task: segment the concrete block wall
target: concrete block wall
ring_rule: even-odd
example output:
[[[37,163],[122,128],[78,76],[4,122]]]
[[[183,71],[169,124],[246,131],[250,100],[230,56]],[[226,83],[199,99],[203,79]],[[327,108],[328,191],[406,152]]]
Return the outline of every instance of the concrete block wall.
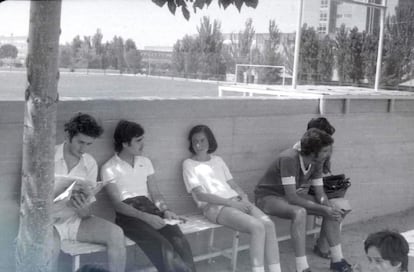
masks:
[[[253,188],[275,155],[282,150],[291,146],[301,137],[309,120],[319,115],[319,103],[318,99],[233,98],[184,99],[65,100],[60,102],[58,107],[57,142],[63,141],[63,124],[74,114],[80,111],[89,113],[98,118],[105,128],[105,133],[92,147],[91,152],[100,164],[112,155],[112,137],[114,128],[118,120],[122,118],[138,122],[145,128],[145,155],[152,159],[160,187],[171,207],[180,213],[196,212],[190,196],[185,192],[181,174],[181,161],[189,156],[187,137],[189,128],[200,123],[209,125],[215,133],[219,146],[216,153],[224,158],[238,183],[252,196]],[[347,218],[346,223],[358,221],[407,209],[414,206],[414,184],[412,179],[414,172],[414,100],[396,100],[392,112],[388,112],[388,102],[380,99],[352,99],[348,113],[343,114],[343,103],[339,100],[326,100],[325,115],[336,128],[333,160],[332,164],[334,173],[345,173],[351,177],[352,185],[347,194],[355,210]],[[0,184],[0,211],[2,215],[0,222],[1,237],[0,272],[5,267],[12,265],[14,256],[13,241],[17,233],[18,223],[18,205],[19,201],[24,103],[20,101],[0,101],[0,146],[2,151],[0,155],[0,174],[2,178]],[[114,217],[105,194],[99,194],[97,214],[109,218]]]

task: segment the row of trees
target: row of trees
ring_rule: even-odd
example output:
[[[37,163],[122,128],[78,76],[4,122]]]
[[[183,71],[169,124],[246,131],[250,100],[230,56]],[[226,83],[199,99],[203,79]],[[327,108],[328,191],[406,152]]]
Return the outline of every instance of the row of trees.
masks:
[[[265,42],[258,46],[256,34],[252,19],[247,20],[244,27],[240,32],[231,34],[229,42],[225,42],[219,21],[204,17],[197,28],[197,34],[192,36],[186,35],[174,44],[171,63],[164,64],[159,70],[174,76],[208,79],[224,80],[227,74],[235,74],[235,64],[247,64],[281,66],[285,66],[287,74],[291,74],[293,67],[294,42],[283,38],[274,20],[269,21],[268,30]],[[379,37],[377,32],[370,34],[359,31],[356,27],[349,30],[343,25],[338,29],[336,34],[321,36],[314,28],[304,25],[302,29],[299,68],[299,82],[309,84],[330,83],[334,77],[341,84],[356,84],[366,83],[373,85],[375,80],[376,64]],[[140,53],[133,40],[115,36],[111,41],[102,43],[103,36],[99,28],[93,36],[75,37],[71,43],[61,46],[60,61],[60,66],[74,69],[79,68],[114,69],[124,72],[136,73],[148,66],[143,61]],[[384,43],[382,78],[382,84],[388,86],[396,86],[413,75],[414,57],[414,3],[407,2],[406,6],[397,6],[395,15],[387,19]],[[258,82],[267,84],[280,83],[282,69],[254,68]],[[243,76],[243,72],[252,72],[250,68],[240,68],[236,76],[238,81],[247,81]]]
[[[60,67],[74,69],[78,68],[99,69],[115,69],[124,72],[137,73],[141,67],[141,62],[142,58],[140,53],[136,46],[135,42],[131,39],[124,40],[122,37],[114,36],[112,40],[103,43],[103,34],[99,28],[93,36],[84,36],[82,40],[79,36],[75,37],[72,42],[61,46],[60,51]]]
[[[281,35],[274,21],[269,21],[268,37],[263,47],[259,48],[254,44],[255,32],[251,19],[246,21],[244,30],[232,35],[230,44],[224,44],[219,21],[210,22],[210,18],[203,18],[195,36],[186,36],[174,45],[172,66],[180,76],[204,78],[223,78],[226,73],[234,73],[235,63],[267,65],[281,65],[286,67],[288,73],[292,71],[294,44],[285,41],[281,43]],[[358,85],[362,83],[374,84],[375,78],[379,36],[378,29],[372,33],[361,32],[356,27],[349,29],[342,25],[335,35],[319,35],[314,28],[304,25],[302,29],[299,68],[299,80],[303,83],[331,83],[334,77],[342,84],[351,84]],[[385,32],[383,55],[383,66],[381,78],[383,86],[397,86],[414,75],[414,19],[414,2],[407,1],[397,6],[395,15],[387,18]],[[261,70],[256,68],[259,72],[262,83],[271,83],[280,81],[280,70],[265,69]]]
[[[328,36],[320,37],[313,28],[309,28],[305,25],[302,30],[301,40],[300,61],[299,77],[302,82],[313,83],[328,82],[332,80],[333,72],[336,68],[338,79],[340,84],[348,83],[359,84],[364,80],[370,85],[374,84],[375,78],[379,36],[377,31],[371,34],[364,32],[360,32],[356,27],[348,31],[343,24],[339,29],[333,39]],[[414,19],[414,2],[407,1],[404,5],[397,6],[395,15],[387,18],[385,27],[385,31],[381,80],[382,86],[396,86],[414,76]]]
[[[254,41],[256,32],[254,28],[252,18],[246,21],[244,29],[237,33],[231,34],[230,43],[224,43],[223,33],[221,31],[221,24],[215,19],[212,23],[208,17],[203,17],[197,29],[197,33],[194,37],[186,35],[183,39],[177,41],[173,48],[172,69],[179,75],[185,77],[224,79],[226,73],[235,73],[235,64],[284,65],[289,61],[281,54],[279,49],[281,37],[280,32],[274,20],[269,21],[268,31],[269,37],[262,48],[257,47],[259,46]],[[258,69],[256,68],[262,83],[273,83],[280,80],[280,70]],[[244,68],[239,71],[237,77],[242,77],[242,72],[246,72],[250,68]]]
[[[318,35],[314,28],[309,28],[305,25],[302,29],[300,56],[299,79],[304,83],[326,83],[332,81],[334,71],[336,68],[338,79],[340,84],[347,83],[359,84],[362,80],[367,79],[369,83],[374,83],[375,73],[375,68],[377,55],[378,35],[374,34],[368,34],[364,32],[359,32],[356,27],[349,31],[342,25],[333,39],[328,35],[322,36]]]

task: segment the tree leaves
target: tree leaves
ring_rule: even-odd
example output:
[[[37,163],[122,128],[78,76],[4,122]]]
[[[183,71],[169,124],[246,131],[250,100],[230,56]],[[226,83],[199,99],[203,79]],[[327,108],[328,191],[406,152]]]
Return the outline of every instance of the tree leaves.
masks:
[[[183,15],[186,20],[189,20],[190,16],[190,14],[186,6],[182,6],[182,11]]]
[[[243,0],[235,0],[235,4],[237,8],[239,11],[240,13],[241,9],[241,8],[243,4]]]
[[[177,6],[175,2],[173,1],[175,0],[168,0],[168,7],[170,11],[174,16],[175,14],[175,13]]]
[[[168,8],[171,13],[175,16],[176,9],[180,7],[184,18],[188,21],[190,17],[190,13],[188,9],[188,5],[192,5],[194,13],[196,13],[197,9],[202,9],[211,4],[213,0],[152,0],[157,6],[163,7],[167,3]],[[256,8],[259,0],[217,0],[220,7],[226,8],[231,5],[235,5],[240,13],[241,10],[244,3],[247,7]]]
[[[219,0],[219,6],[223,6],[224,9],[226,9],[229,5],[234,3],[234,0]]]
[[[153,2],[157,5],[161,7],[165,6],[163,5],[168,1],[166,0],[152,0],[152,2]]]
[[[244,1],[246,6],[248,7],[255,8],[257,7],[258,3],[259,0],[246,0]]]

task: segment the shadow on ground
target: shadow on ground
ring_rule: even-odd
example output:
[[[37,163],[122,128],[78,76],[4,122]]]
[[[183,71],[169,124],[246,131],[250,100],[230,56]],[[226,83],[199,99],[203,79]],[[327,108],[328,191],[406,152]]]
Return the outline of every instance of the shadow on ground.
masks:
[[[414,208],[407,211],[395,214],[373,218],[373,219],[344,226],[342,240],[344,254],[350,263],[355,264],[361,264],[363,271],[366,271],[366,259],[363,247],[363,241],[369,233],[385,229],[395,230],[399,232],[404,232],[414,228]],[[280,244],[280,252],[282,268],[282,272],[295,272],[294,255],[290,241],[285,241]],[[231,271],[229,260],[223,257],[216,257],[210,265],[207,261],[197,263],[197,272],[208,272],[212,271],[217,272]],[[312,249],[314,242],[310,236],[307,243],[307,249],[308,259],[313,272],[329,272],[329,261],[318,257],[312,253]],[[238,272],[252,271],[247,250],[239,253],[237,268]],[[414,271],[414,264],[411,260],[409,271]]]

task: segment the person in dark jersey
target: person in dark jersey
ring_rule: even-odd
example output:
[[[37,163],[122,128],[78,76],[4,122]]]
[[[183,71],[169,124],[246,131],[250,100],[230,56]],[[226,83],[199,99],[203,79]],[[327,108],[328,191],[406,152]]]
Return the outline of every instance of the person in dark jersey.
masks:
[[[331,262],[330,267],[333,272],[348,272],[353,271],[351,266],[343,257],[340,235],[340,224],[343,217],[344,211],[333,206],[328,199],[323,189],[323,164],[331,152],[333,142],[333,138],[327,133],[315,128],[311,128],[305,132],[300,142],[300,149],[290,148],[279,154],[267,170],[255,188],[256,205],[267,214],[291,220],[291,235],[294,245],[296,260],[296,268],[298,272],[307,272],[311,271],[309,267],[305,253],[306,239],[306,217],[308,213],[321,216],[323,217],[322,228],[327,235],[328,242],[330,247],[331,257]],[[315,189],[315,196],[296,192],[304,184],[313,185]]]

